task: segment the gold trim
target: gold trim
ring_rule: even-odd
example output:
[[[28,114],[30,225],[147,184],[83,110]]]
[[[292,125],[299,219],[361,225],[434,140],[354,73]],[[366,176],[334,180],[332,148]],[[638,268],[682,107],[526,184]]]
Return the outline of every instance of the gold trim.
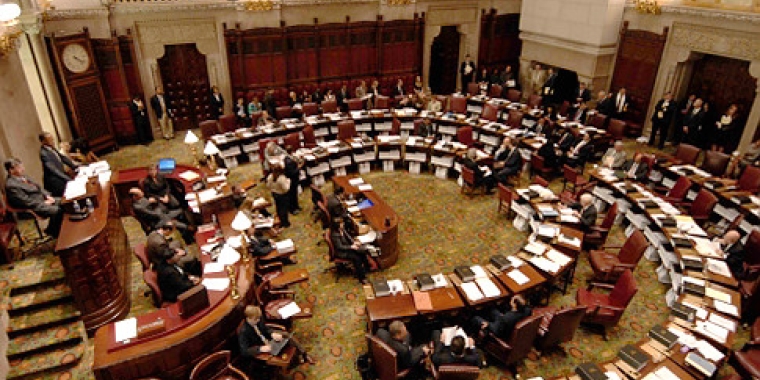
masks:
[[[657,15],[661,13],[661,9],[659,4],[657,0],[635,0],[635,8],[638,12],[646,14],[653,14]]]

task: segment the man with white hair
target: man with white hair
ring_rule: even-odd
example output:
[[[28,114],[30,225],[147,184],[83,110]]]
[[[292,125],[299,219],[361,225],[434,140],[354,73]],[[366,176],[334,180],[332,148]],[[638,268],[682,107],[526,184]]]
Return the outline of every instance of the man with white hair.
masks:
[[[485,186],[488,194],[492,193],[494,188],[496,185],[496,181],[491,170],[485,171],[481,169],[477,162],[477,148],[469,148],[463,161],[463,166],[464,166],[472,170],[474,175],[475,186]]]
[[[717,239],[717,243],[719,243],[719,253],[723,254],[727,265],[736,279],[741,279],[745,268],[743,267],[745,254],[743,245],[740,240],[740,235],[738,231],[734,230],[729,230],[724,234],[723,238]]]
[[[616,169],[621,167],[625,163],[627,159],[626,154],[623,149],[623,143],[620,139],[614,143],[614,147],[608,149],[604,155],[602,159],[602,165],[607,168]]]
[[[596,224],[597,214],[596,208],[593,204],[594,196],[589,193],[585,193],[580,196],[580,201],[569,206],[574,209],[573,215],[579,218],[580,228],[583,232],[588,231]]]

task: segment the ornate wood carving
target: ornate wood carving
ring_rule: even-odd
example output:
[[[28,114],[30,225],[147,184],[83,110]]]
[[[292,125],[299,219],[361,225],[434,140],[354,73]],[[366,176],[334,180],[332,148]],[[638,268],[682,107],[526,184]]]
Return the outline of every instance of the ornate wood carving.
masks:
[[[209,103],[210,87],[205,56],[199,52],[195,44],[182,44],[180,45],[169,45],[165,47],[165,54],[159,61],[164,90],[170,102],[170,108],[175,110],[174,119],[174,126],[176,130],[182,130],[194,128],[201,122],[211,118]],[[233,101],[226,98],[227,103]]]

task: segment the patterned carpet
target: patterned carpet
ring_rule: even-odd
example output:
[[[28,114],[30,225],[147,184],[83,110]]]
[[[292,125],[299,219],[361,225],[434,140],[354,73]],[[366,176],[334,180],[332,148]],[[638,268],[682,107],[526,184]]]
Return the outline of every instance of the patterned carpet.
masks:
[[[399,215],[400,259],[396,265],[386,271],[371,274],[370,278],[395,278],[408,279],[418,273],[450,272],[456,265],[480,263],[497,253],[508,255],[517,252],[526,240],[526,234],[515,230],[503,214],[496,215],[496,196],[476,196],[472,198],[461,195],[455,181],[438,179],[429,174],[413,175],[400,170],[392,173],[376,172],[363,176]],[[310,281],[297,287],[297,299],[315,304],[313,319],[295,322],[295,334],[317,361],[317,365],[303,365],[295,369],[287,379],[360,379],[354,367],[356,356],[366,351],[364,299],[360,284],[355,279],[345,276],[336,281],[334,274],[324,272],[328,266],[326,245],[316,245],[321,239],[321,227],[309,219],[311,208],[308,191],[300,197],[303,213],[292,218],[293,226],[283,233],[282,238],[292,238],[297,244],[299,263],[293,267],[307,269],[311,277]],[[578,363],[589,361],[601,361],[613,358],[622,345],[640,340],[653,325],[667,319],[667,309],[664,302],[665,286],[656,281],[653,264],[643,259],[635,273],[640,289],[618,327],[608,332],[609,341],[605,341],[596,329],[580,328],[575,340],[565,345],[565,352],[552,352],[539,357],[533,352],[519,370],[524,377],[570,374]],[[181,136],[173,141],[156,141],[149,147],[126,147],[105,157],[115,169],[151,164],[163,157],[174,157],[180,162],[192,162]],[[143,284],[138,261],[132,262],[132,307],[130,316],[153,310],[149,297],[142,296],[148,288]],[[580,258],[575,280],[566,295],[554,293],[550,301],[552,305],[573,305],[576,289],[584,286],[591,273],[585,252]],[[231,184],[261,176],[259,164],[247,164],[232,170],[230,177]],[[92,347],[90,342],[80,365],[63,378],[89,379]],[[132,218],[123,218],[132,245],[144,241],[145,237],[138,223]],[[509,378],[509,373],[497,364],[481,371],[481,379],[496,379]],[[611,243],[622,243],[623,232],[615,229],[611,235]],[[251,190],[252,195],[269,196],[262,185]],[[741,328],[739,343],[747,341],[748,331]],[[626,147],[629,152],[638,149],[634,142],[628,142]],[[8,270],[0,272],[0,284],[7,279]],[[561,186],[561,180],[554,180],[551,186],[556,190]],[[423,330],[413,329],[412,336]],[[527,185],[527,176],[521,180]]]

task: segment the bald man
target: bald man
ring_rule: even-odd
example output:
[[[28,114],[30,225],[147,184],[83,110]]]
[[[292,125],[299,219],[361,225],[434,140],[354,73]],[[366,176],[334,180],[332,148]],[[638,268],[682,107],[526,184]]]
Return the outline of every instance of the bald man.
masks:
[[[723,238],[717,240],[720,245],[719,249],[719,253],[723,254],[726,262],[735,278],[737,279],[741,279],[744,271],[743,265],[745,256],[743,244],[740,241],[740,235],[738,231],[734,230],[729,230],[724,234]]]

